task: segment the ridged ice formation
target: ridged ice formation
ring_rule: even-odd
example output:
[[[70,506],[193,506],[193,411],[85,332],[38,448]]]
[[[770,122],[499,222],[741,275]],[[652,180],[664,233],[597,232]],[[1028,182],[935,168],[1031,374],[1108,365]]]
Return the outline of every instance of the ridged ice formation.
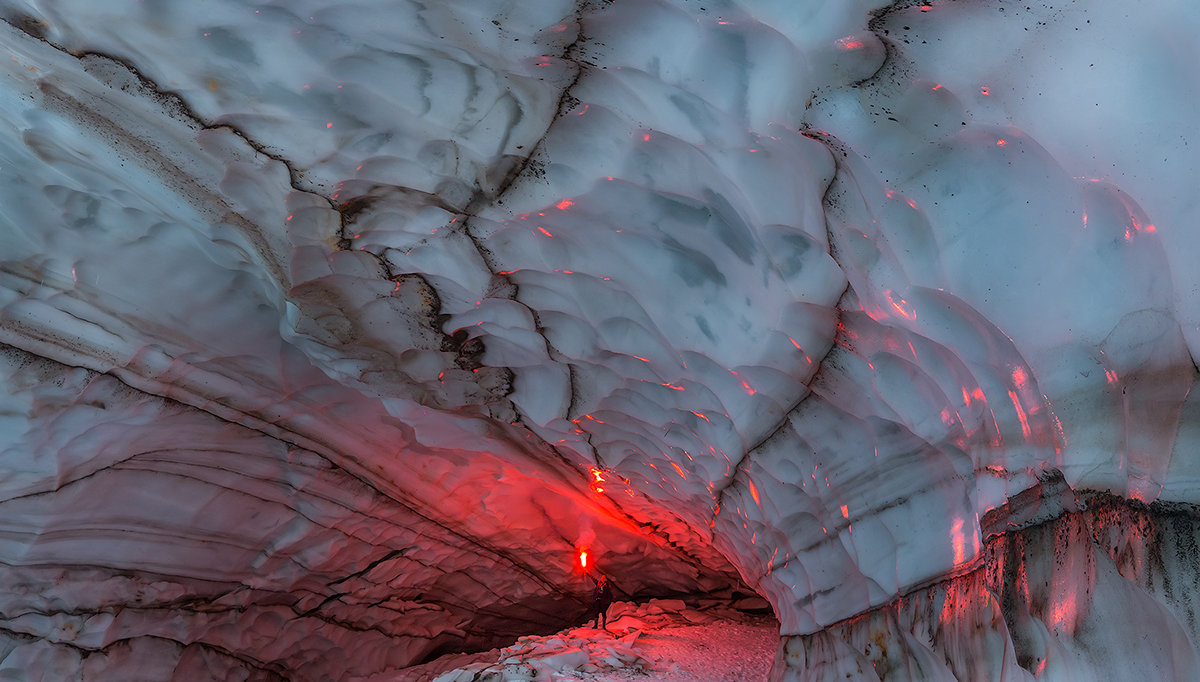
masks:
[[[260,0],[12,0],[0,3],[0,265],[0,614],[0,673],[36,671],[47,679],[378,679],[449,650],[487,647],[578,621],[586,602],[578,551],[612,575],[621,598],[758,592],[772,603],[786,640],[776,675],[857,665],[889,680],[940,674],[1074,680],[1125,665],[1093,653],[1122,639],[1103,623],[1118,605],[1145,609],[1157,643],[1140,658],[1183,680],[1197,676],[1191,563],[1121,558],[1168,556],[1196,533],[1138,505],[1078,508],[993,537],[982,519],[1050,481],[1146,504],[1200,504],[1200,404],[1192,396],[1200,338],[1195,122],[1198,9],[1190,2],[706,0]],[[1120,551],[1114,529],[1155,528]]]

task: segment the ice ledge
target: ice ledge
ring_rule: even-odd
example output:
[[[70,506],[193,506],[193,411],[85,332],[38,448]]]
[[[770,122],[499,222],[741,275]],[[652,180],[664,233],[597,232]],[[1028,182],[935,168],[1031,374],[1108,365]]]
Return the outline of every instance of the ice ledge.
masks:
[[[1168,680],[1194,679],[1200,665],[1196,647],[1200,597],[1192,587],[1200,581],[1200,558],[1195,551],[1200,533],[1200,505],[1158,502],[1148,505],[1096,491],[1072,491],[1058,472],[1051,472],[1033,486],[986,515],[982,524],[986,541],[979,559],[964,572],[909,592],[882,607],[845,620],[817,633],[783,638],[771,681],[848,679],[873,680],[1095,680],[1148,678]]]
[[[982,534],[986,541],[994,536],[1021,530],[1051,521],[1067,513],[1082,511],[1083,506],[1061,472],[1057,470],[1047,470],[1040,475],[1037,484],[1018,493],[1001,506],[986,513],[980,520]]]

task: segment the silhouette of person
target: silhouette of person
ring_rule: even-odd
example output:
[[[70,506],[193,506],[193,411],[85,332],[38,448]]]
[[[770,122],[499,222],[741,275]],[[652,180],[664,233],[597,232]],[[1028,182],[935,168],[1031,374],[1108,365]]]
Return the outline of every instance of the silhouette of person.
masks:
[[[607,611],[613,600],[612,590],[606,575],[598,572],[598,576],[593,576],[590,570],[584,574],[594,582],[593,593],[593,598],[592,613],[596,614],[596,627],[606,629],[605,619]]]

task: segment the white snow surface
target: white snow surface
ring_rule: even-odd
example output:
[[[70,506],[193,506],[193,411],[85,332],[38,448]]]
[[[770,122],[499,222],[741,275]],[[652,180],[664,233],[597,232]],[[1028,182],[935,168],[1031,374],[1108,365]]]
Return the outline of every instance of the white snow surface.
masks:
[[[1200,401],[1194,391],[1200,346],[1197,114],[1200,12],[1191,0],[901,0],[206,0],[0,0],[0,332],[0,585],[0,674],[37,679],[361,679],[576,622],[587,606],[577,559],[582,550],[632,598],[762,594],[795,647],[918,589],[989,565],[981,518],[1050,478],[1141,503],[1200,504]],[[1166,655],[1194,679],[1195,624]],[[841,669],[843,649],[796,653]],[[1135,589],[1104,571],[1112,595]],[[1042,659],[1047,680],[1070,669]]]
[[[414,668],[394,680],[398,682],[466,682],[483,679],[499,682],[519,682],[559,680],[590,680],[596,682],[627,682],[631,680],[654,680],[664,682],[747,682],[765,680],[778,647],[778,622],[768,616],[753,616],[718,604],[699,609],[687,608],[683,601],[653,599],[641,604],[615,602],[608,611],[609,621],[604,629],[597,629],[595,621],[551,635],[522,637],[512,646],[468,656],[448,656]],[[462,666],[463,658],[473,661]]]

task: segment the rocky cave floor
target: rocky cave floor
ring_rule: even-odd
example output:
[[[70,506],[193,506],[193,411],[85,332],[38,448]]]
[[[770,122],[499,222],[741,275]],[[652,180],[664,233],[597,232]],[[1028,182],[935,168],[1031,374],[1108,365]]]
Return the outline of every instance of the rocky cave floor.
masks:
[[[623,682],[631,680],[734,682],[766,679],[778,647],[779,621],[758,609],[743,611],[721,604],[701,604],[693,609],[680,600],[652,599],[645,603],[615,602],[610,609],[607,629],[596,629],[594,621],[547,636],[524,636],[511,646],[474,654],[450,654],[385,679],[398,682],[501,682],[567,680],[588,680],[598,682]]]

